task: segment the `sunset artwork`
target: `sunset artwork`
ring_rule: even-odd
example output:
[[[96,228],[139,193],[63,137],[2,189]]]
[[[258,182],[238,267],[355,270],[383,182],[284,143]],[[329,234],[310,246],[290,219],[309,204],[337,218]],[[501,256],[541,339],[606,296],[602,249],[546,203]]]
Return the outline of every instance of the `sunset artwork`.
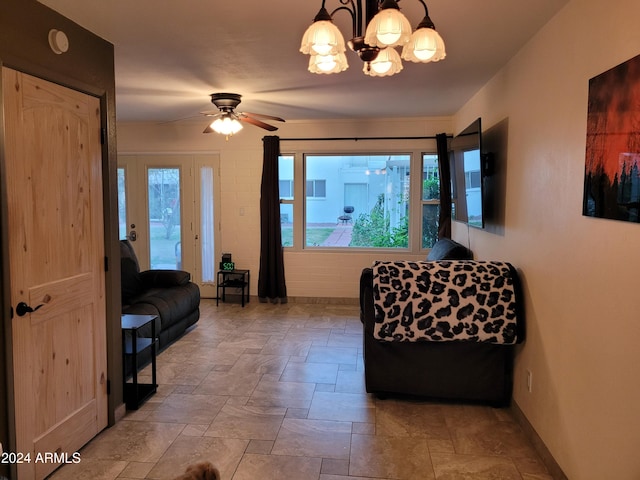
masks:
[[[589,86],[585,170],[583,210],[583,215],[633,222],[640,222],[640,55],[590,79]]]

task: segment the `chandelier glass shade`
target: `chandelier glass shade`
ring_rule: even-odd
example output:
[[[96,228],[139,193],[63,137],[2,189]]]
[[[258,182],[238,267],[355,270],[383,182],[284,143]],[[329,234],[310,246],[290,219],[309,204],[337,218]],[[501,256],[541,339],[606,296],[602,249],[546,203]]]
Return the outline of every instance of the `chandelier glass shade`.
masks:
[[[390,76],[400,72],[403,68],[400,56],[395,48],[387,47],[380,51],[374,60],[364,65],[363,70],[366,75],[373,76]]]
[[[305,54],[316,55],[333,55],[345,52],[346,50],[344,38],[339,29],[329,20],[321,20],[313,23],[306,31],[303,36],[300,51]]]
[[[308,70],[313,73],[323,74],[340,73],[348,68],[344,36],[332,21],[332,15],[341,10],[350,12],[353,22],[353,37],[348,43],[349,47],[356,52],[365,64],[363,70],[365,74],[372,76],[388,76],[396,74],[403,69],[402,59],[418,63],[436,62],[446,57],[445,45],[429,16],[427,7],[424,0],[417,0],[425,8],[425,17],[413,33],[408,19],[399,11],[398,0],[337,0],[343,5],[329,13],[325,8],[326,0],[322,0],[322,5],[312,24],[304,33],[300,48],[301,53],[310,55]],[[396,51],[394,47],[402,47],[402,56]],[[361,7],[365,1],[365,10]]]
[[[325,74],[338,73],[347,69],[348,65],[345,53],[341,51],[341,53],[325,55],[311,55],[309,61],[309,66],[308,68],[311,73]]]
[[[403,45],[402,58],[405,60],[420,63],[436,62],[446,57],[445,47],[443,39],[435,29],[432,22],[427,16],[421,23],[416,30],[411,36],[409,42]]]
[[[396,8],[390,7],[379,11],[373,18],[367,27],[365,35],[365,42],[371,46],[377,46],[381,48],[393,46],[401,46],[408,42],[412,33],[412,29],[408,20],[400,11],[395,2]]]

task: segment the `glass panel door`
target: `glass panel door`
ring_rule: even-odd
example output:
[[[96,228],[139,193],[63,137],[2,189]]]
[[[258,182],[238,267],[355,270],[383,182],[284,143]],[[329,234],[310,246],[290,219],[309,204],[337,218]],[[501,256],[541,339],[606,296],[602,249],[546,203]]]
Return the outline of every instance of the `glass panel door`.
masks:
[[[200,171],[200,260],[202,275],[202,282],[213,284],[215,280],[215,265],[214,218],[214,175],[213,168],[208,166],[201,166]]]
[[[118,201],[119,232],[119,239],[123,239],[127,238],[127,227],[126,204],[126,171],[124,167],[117,167]]]
[[[131,155],[121,154],[118,159],[118,195],[120,238],[128,238],[132,243],[142,270],[153,269],[177,269],[189,272],[194,283],[198,284],[203,298],[215,298],[215,274],[220,256],[218,237],[219,229],[220,190],[218,169],[219,155]]]
[[[148,218],[150,269],[182,269],[181,210],[180,204],[181,186],[180,168],[147,168],[148,199]]]

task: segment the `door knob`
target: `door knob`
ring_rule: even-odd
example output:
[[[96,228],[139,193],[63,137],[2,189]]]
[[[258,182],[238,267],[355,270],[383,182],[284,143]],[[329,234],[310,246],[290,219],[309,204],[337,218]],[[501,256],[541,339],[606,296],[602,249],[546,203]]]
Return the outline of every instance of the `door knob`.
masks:
[[[135,230],[131,230],[127,238],[131,241],[136,241],[137,237],[137,234]]]
[[[17,304],[16,309],[16,314],[21,317],[25,315],[26,313],[30,313],[34,312],[42,307],[45,304],[41,304],[34,308],[30,307],[29,305],[24,302],[21,302]]]

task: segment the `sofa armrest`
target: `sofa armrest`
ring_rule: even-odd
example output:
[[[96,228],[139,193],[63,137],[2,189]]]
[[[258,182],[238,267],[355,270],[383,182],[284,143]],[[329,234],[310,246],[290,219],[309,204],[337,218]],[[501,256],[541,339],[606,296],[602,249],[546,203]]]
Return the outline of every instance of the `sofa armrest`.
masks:
[[[359,297],[360,305],[360,319],[365,325],[368,318],[370,324],[373,319],[374,310],[373,293],[373,268],[364,268],[361,273],[360,282],[360,293]]]
[[[447,238],[442,238],[437,241],[430,251],[427,257],[427,261],[450,260],[473,260],[473,253],[466,246]]]
[[[181,286],[188,284],[190,281],[190,273],[182,270],[164,270],[158,269],[156,270],[148,270],[140,273],[140,279],[145,288]]]

